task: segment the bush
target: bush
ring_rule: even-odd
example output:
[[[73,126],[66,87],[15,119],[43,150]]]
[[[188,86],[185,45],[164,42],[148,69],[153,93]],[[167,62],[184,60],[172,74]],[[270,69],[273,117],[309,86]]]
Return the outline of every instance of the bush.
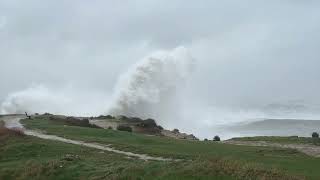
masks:
[[[96,118],[98,119],[114,119],[116,118],[110,115],[101,115]],[[94,119],[93,116],[92,119]]]
[[[65,125],[74,126],[86,127],[93,128],[102,128],[98,126],[97,125],[91,124],[90,123],[89,119],[80,119],[73,117],[69,117],[53,116],[49,116],[49,120],[62,123]]]
[[[117,117],[117,119],[122,120],[129,120],[129,118],[127,116],[121,115]]]
[[[204,141],[208,141],[207,137],[206,139],[205,137]]]
[[[213,141],[221,141],[220,137],[218,136],[214,136]]]
[[[312,138],[319,138],[319,133],[315,132],[312,133]]]
[[[113,130],[113,129],[110,125],[108,128],[109,130]]]
[[[117,128],[117,130],[122,131],[132,132],[132,128],[129,126],[123,125],[119,125]]]
[[[110,115],[107,115],[106,118],[109,119],[114,119],[116,118]]]
[[[173,133],[178,134],[179,132],[179,130],[178,129],[174,129],[173,132]]]

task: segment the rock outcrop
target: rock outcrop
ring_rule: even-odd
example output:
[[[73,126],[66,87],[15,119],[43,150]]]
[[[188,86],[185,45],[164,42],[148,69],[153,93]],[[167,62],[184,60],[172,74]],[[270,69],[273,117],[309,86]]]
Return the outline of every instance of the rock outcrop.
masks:
[[[116,129],[120,126],[124,126],[132,128],[132,132],[151,135],[162,136],[178,139],[195,140],[199,140],[195,136],[191,134],[181,133],[178,129],[174,129],[173,131],[166,130],[162,127],[158,125],[154,119],[148,119],[144,120],[138,117],[132,117],[122,116],[124,115],[114,117],[109,115],[105,116],[100,116],[96,118],[94,118],[89,122],[91,123],[104,128],[107,129]]]
[[[162,130],[161,133],[163,136],[170,137],[176,139],[194,140],[200,140],[192,134],[181,133],[176,129],[172,131],[168,130]]]

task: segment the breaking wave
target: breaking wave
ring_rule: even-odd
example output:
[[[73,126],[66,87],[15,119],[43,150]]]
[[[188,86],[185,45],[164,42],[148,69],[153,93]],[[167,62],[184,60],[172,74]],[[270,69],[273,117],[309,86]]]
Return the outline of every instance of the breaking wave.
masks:
[[[133,66],[125,73],[120,77],[114,91],[115,93],[111,104],[108,113],[115,115],[121,115],[145,117],[157,117],[157,119],[161,119],[165,116],[169,114],[173,117],[174,113],[172,108],[177,109],[177,103],[179,103],[178,96],[179,91],[195,66],[194,60],[185,47],[178,47],[171,51],[162,51],[156,52],[144,58]]]

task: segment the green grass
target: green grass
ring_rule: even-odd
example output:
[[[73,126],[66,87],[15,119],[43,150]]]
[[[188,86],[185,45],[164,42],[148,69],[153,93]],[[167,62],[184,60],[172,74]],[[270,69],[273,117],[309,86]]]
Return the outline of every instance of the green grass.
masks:
[[[286,137],[274,136],[260,136],[256,137],[248,137],[238,138],[234,138],[231,140],[244,141],[262,141],[274,143],[287,144],[310,144],[320,146],[320,138],[297,137],[297,136]]]
[[[258,179],[257,177],[266,177],[266,179],[289,179],[294,178],[284,175],[298,176],[300,180],[302,176],[312,179],[319,179],[320,175],[317,167],[320,163],[320,159],[307,156],[294,150],[262,147],[255,147],[237,146],[211,142],[204,142],[177,140],[161,137],[146,136],[139,134],[109,130],[64,125],[50,120],[46,116],[41,116],[28,120],[22,120],[26,127],[32,129],[39,129],[48,133],[71,139],[105,144],[109,144],[118,149],[157,156],[167,157],[185,160],[177,162],[146,162],[139,160],[131,160],[119,155],[107,152],[105,153],[99,153],[100,151],[86,148],[79,146],[44,140],[30,137],[10,138],[5,141],[1,141],[0,152],[0,179],[9,179],[15,177],[30,177],[26,168],[35,166],[36,171],[34,176],[39,178],[48,177],[48,179],[104,179],[140,179],[137,177],[142,177],[142,179],[214,179]],[[77,154],[81,158],[71,162],[64,162],[63,157],[67,154]],[[61,169],[60,166],[61,162],[65,163]]]
[[[226,179],[236,179],[230,175],[227,175],[221,167],[219,172],[213,171],[209,172],[209,168],[217,165],[215,161],[205,164],[199,161],[194,162],[200,167],[207,167],[203,169],[196,169],[200,171],[195,173],[192,166],[186,162],[160,162],[144,161],[136,159],[129,159],[120,155],[107,152],[101,153],[101,151],[74,145],[40,139],[32,137],[22,137],[14,136],[6,137],[0,136],[0,179],[4,179],[8,180],[13,179],[75,179],[159,179],[196,178],[213,179],[211,178]],[[67,158],[71,155],[74,158]]]
[[[320,173],[318,170],[318,164],[320,164],[320,159],[311,157],[295,151],[297,150],[262,147],[251,147],[230,145],[211,142],[203,142],[179,140],[171,139],[163,137],[155,137],[132,133],[100,129],[88,128],[73,126],[65,126],[62,124],[51,121],[44,117],[38,117],[31,120],[24,120],[23,122],[27,128],[44,130],[47,134],[53,134],[70,139],[79,140],[90,142],[96,142],[104,144],[112,144],[112,146],[118,149],[157,156],[167,157],[180,159],[193,160],[201,159],[203,161],[213,158],[213,159],[217,159],[217,158],[229,161],[235,161],[246,164],[252,164],[256,167],[260,167],[266,169],[277,169],[281,171],[285,171],[294,175],[303,175],[313,179],[317,179],[320,177]]]
[[[101,153],[101,151],[80,146],[51,141],[28,136],[14,135],[6,135],[0,134],[0,179],[4,179],[8,180],[13,179],[45,179],[60,180],[64,179],[68,180],[77,179],[170,179],[219,179],[223,180],[240,179],[257,179],[257,177],[268,179],[290,179],[294,178],[276,170],[270,171],[235,162],[211,158],[204,161],[201,159],[196,159],[192,161],[166,162],[144,161],[137,159],[129,159],[121,155],[108,152]]]

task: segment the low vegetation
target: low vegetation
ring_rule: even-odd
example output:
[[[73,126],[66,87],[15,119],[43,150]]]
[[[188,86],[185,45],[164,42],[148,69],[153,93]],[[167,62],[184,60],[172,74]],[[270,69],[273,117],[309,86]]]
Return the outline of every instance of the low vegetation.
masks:
[[[129,126],[123,125],[119,125],[117,128],[118,131],[121,131],[132,132],[132,128]]]
[[[2,121],[0,121],[0,138],[1,136],[0,140],[6,139],[7,138],[11,136],[24,136],[24,134],[22,130],[17,128],[9,129],[5,127],[4,126],[4,122]]]
[[[92,117],[91,120],[96,122],[97,123],[105,128],[107,128],[110,126],[114,128],[112,129],[117,129],[118,125],[119,126],[119,130],[133,132],[142,134],[153,135],[161,136],[163,128],[161,126],[157,125],[156,121],[153,119],[143,119],[136,117],[118,116],[104,115],[103,115],[96,117]],[[105,121],[107,125],[102,125]],[[113,125],[111,125],[107,123],[111,123]],[[125,127],[123,129],[123,126],[127,126]],[[131,128],[133,130],[128,130]]]
[[[173,129],[173,131],[171,132],[175,133],[179,133],[181,132],[177,129]]]
[[[271,136],[259,136],[255,137],[250,137],[234,138],[230,140],[241,141],[262,141],[274,143],[287,144],[308,144],[320,146],[320,138],[313,138],[293,136],[289,137]]]
[[[312,133],[312,138],[319,138],[319,133],[315,132]]]
[[[53,134],[71,139],[104,144],[111,144],[115,148],[127,151],[164,157],[169,157],[180,161],[161,162],[155,161],[145,161],[121,155],[76,145],[72,145],[23,135],[20,131],[6,129],[0,120],[0,179],[46,179],[169,179],[289,179],[319,179],[320,175],[318,168],[320,159],[307,156],[294,150],[264,147],[252,147],[228,145],[227,144],[198,141],[177,140],[164,137],[150,136],[108,129],[101,129],[82,126],[81,124],[68,124],[64,121],[55,121],[45,116],[37,116],[30,119],[22,120],[26,127],[32,129],[39,129],[49,134]],[[273,140],[278,138],[268,137]]]
[[[213,139],[213,141],[221,141],[220,137],[219,136],[215,136]]]
[[[58,122],[64,124],[64,125],[77,126],[84,127],[97,128],[101,128],[93,124],[90,124],[88,119],[84,118],[86,119],[79,119],[74,117],[70,117],[60,116],[49,115],[48,117],[50,121]]]
[[[291,175],[275,169],[266,169],[260,166],[256,166],[253,164],[244,164],[239,162],[221,158],[206,158],[208,159],[197,158],[191,161],[168,162],[146,161],[127,157],[109,152],[105,153],[96,149],[92,149],[81,146],[40,139],[28,136],[18,136],[11,134],[0,141],[0,179],[32,179],[36,180],[44,179],[53,180],[66,179],[70,180],[75,179],[167,179],[223,179],[227,180],[236,179],[266,179],[303,179],[303,176]],[[3,133],[0,138],[4,137]]]
[[[147,136],[139,134],[105,129],[99,129],[75,126],[68,126],[62,128],[62,124],[54,122],[42,117],[37,117],[31,120],[22,120],[27,128],[42,130],[50,134],[54,134],[60,136],[71,139],[104,144],[111,144],[114,148],[132,152],[176,159],[182,159],[183,161],[175,164],[169,163],[168,167],[176,168],[177,165],[184,170],[175,169],[175,173],[180,175],[174,177],[184,178],[183,174],[194,174],[194,177],[206,177],[216,171],[225,172],[217,167],[231,167],[231,171],[222,176],[241,177],[244,179],[258,179],[263,176],[255,174],[255,172],[268,173],[273,176],[274,172],[284,179],[295,179],[293,178],[301,179],[305,176],[309,179],[318,179],[320,176],[318,169],[318,164],[320,164],[320,159],[311,157],[301,153],[295,150],[266,147],[255,147],[239,146],[217,143],[196,141],[178,140],[163,137],[151,136]],[[248,167],[253,174],[247,178],[243,178],[242,174],[248,173],[245,169],[237,169],[238,164],[241,167]],[[164,169],[159,165],[155,170]],[[208,170],[208,166],[213,166],[214,168]],[[282,179],[280,178],[271,178],[265,175],[269,179]],[[198,173],[192,172],[195,168]],[[213,162],[220,162],[214,165]],[[303,168],[300,167],[303,163]]]

